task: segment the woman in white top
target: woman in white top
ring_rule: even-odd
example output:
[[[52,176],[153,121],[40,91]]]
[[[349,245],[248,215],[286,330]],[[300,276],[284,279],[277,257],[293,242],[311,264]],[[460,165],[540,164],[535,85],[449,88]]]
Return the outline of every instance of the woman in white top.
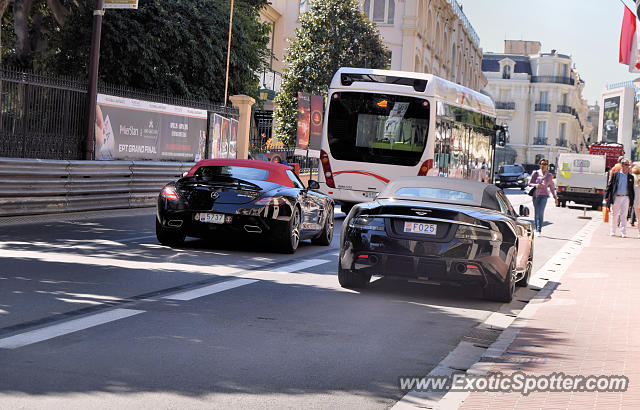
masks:
[[[631,172],[634,179],[634,203],[632,204],[635,215],[638,222],[638,238],[640,238],[640,165],[634,165]]]

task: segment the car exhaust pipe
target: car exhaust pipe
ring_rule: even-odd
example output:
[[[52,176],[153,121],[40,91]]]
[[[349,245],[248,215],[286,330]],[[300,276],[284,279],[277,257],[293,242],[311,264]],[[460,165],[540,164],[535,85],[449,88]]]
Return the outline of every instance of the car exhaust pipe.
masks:
[[[169,220],[167,224],[167,225],[171,227],[175,227],[178,228],[182,226],[183,222],[182,220]]]
[[[462,263],[457,263],[454,268],[456,272],[460,274],[464,274],[467,270],[467,268],[466,264]]]
[[[369,260],[371,265],[377,264],[378,262],[378,257],[375,255],[369,255]]]
[[[253,233],[258,233],[258,234],[262,232],[262,230],[260,227],[253,225],[245,225],[244,228],[246,232]]]

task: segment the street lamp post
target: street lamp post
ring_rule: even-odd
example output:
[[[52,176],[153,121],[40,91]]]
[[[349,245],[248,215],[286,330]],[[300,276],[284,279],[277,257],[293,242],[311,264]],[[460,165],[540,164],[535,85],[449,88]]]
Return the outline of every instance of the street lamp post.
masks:
[[[234,5],[234,0],[231,0],[230,16],[229,20],[229,24],[228,47],[227,54],[226,69],[225,86],[224,101],[224,105],[227,106],[228,87],[229,71],[230,55],[231,41],[232,25]]]
[[[102,20],[104,15],[104,0],[97,0],[95,9],[93,13],[93,19],[92,42],[89,67],[88,110],[88,122],[87,135],[85,143],[85,159],[89,160],[93,159],[94,152],[95,130],[96,103],[97,91],[98,69],[99,65],[100,45]]]

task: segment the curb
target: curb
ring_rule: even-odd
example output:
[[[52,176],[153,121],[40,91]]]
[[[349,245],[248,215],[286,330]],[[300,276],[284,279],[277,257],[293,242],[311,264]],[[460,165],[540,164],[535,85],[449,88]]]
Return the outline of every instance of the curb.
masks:
[[[525,306],[516,317],[507,315],[498,311],[493,313],[483,322],[473,328],[482,331],[500,331],[498,338],[487,348],[465,341],[460,342],[427,376],[451,376],[455,373],[461,373],[476,376],[481,376],[487,374],[494,364],[496,358],[501,357],[528,322],[535,314],[539,307],[553,292],[558,285],[559,281],[574,259],[578,256],[582,249],[590,243],[593,233],[602,222],[602,216],[593,219],[589,222],[579,231],[537,271],[530,281],[529,288],[539,291]],[[471,392],[430,391],[422,392],[412,390],[393,406],[394,410],[419,409],[458,409]]]

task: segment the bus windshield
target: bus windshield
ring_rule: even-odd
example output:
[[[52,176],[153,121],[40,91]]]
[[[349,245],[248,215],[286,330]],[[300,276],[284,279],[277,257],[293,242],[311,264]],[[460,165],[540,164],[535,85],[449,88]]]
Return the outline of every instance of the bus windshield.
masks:
[[[327,136],[331,155],[338,160],[411,166],[416,166],[422,157],[427,141],[429,122],[430,105],[428,100],[407,96],[357,92],[340,92],[332,94],[328,114]]]

